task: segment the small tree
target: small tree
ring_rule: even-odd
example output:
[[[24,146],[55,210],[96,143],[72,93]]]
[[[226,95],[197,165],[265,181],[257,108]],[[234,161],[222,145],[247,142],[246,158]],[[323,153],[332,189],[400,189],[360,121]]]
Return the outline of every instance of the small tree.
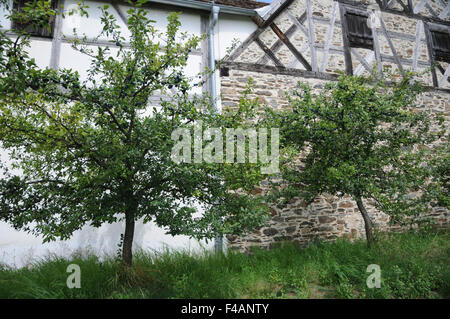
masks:
[[[258,204],[259,199],[232,190],[249,189],[261,178],[258,165],[240,165],[240,176],[236,180],[235,165],[196,163],[176,163],[170,158],[175,142],[170,136],[178,128],[192,129],[193,122],[200,120],[217,128],[229,124],[237,125],[255,104],[244,97],[240,106],[243,111],[240,116],[219,115],[215,113],[209,98],[205,96],[190,97],[189,93],[196,82],[182,73],[190,53],[199,43],[201,37],[192,37],[179,32],[180,24],[177,14],[170,14],[166,33],[158,32],[144,10],[135,3],[128,13],[129,38],[124,38],[113,15],[109,13],[107,4],[102,9],[103,34],[110,39],[116,50],[99,46],[93,51],[81,40],[73,41],[73,48],[92,58],[87,80],[81,80],[78,73],[69,69],[40,69],[28,54],[29,36],[23,31],[16,31],[18,36],[10,38],[5,32],[0,32],[0,141],[3,148],[9,150],[13,168],[20,169],[21,174],[10,172],[4,164],[0,182],[0,220],[8,222],[16,228],[43,235],[45,241],[68,238],[86,223],[96,227],[125,218],[125,230],[123,238],[123,260],[126,265],[132,264],[132,246],[136,220],[143,218],[144,222],[154,221],[173,235],[182,234],[202,238],[212,238],[217,233],[238,233],[258,225],[265,217],[266,206]],[[12,15],[24,20],[49,22],[48,16],[57,14],[50,7],[50,1],[29,2],[28,9]],[[172,99],[163,103],[160,107],[149,109],[149,100],[156,92],[171,93]],[[194,217],[201,206],[205,211],[204,216]]]
[[[362,199],[372,199],[378,209],[390,215],[392,223],[398,221],[405,215],[415,216],[428,210],[432,202],[436,199],[441,203],[445,180],[434,174],[445,169],[443,164],[448,161],[439,161],[440,167],[433,166],[431,160],[436,153],[428,146],[441,138],[448,148],[448,141],[443,137],[447,134],[442,118],[418,111],[415,100],[423,88],[409,76],[388,86],[380,80],[373,84],[373,79],[343,75],[335,82],[328,83],[320,94],[314,95],[308,85],[302,84],[289,96],[290,110],[279,112],[268,110],[266,121],[280,126],[280,130],[285,153],[290,155],[291,160],[301,153],[305,156],[302,165],[287,164],[283,169],[283,182],[288,186],[281,191],[275,192],[276,197],[281,197],[284,202],[292,197],[300,195],[309,203],[319,194],[326,193],[339,196],[348,195],[354,199],[364,220],[367,241],[369,245],[373,242],[373,225]]]

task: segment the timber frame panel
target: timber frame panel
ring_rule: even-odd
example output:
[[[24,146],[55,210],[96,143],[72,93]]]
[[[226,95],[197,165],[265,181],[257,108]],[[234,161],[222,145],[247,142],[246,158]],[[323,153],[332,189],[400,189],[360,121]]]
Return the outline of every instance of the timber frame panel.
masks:
[[[375,11],[373,6],[358,1],[348,0],[329,0],[332,5],[330,19],[311,14],[311,0],[302,0],[306,5],[306,9],[297,17],[290,8],[294,1],[290,0],[279,1],[268,15],[254,19],[258,27],[222,64],[222,68],[227,70],[221,74],[228,74],[229,69],[236,69],[277,74],[289,74],[322,79],[335,79],[337,74],[326,72],[330,54],[342,55],[345,62],[345,73],[350,74],[361,75],[364,71],[373,72],[375,67],[380,76],[385,62],[396,67],[401,74],[405,74],[406,67],[413,71],[420,69],[432,68],[432,88],[448,91],[447,83],[450,82],[450,65],[445,67],[436,61],[431,36],[432,31],[438,29],[450,33],[450,3],[440,0],[442,12],[438,13],[431,6],[428,0],[376,0],[379,9]],[[354,47],[350,44],[346,18],[346,12],[360,14],[369,18],[373,39],[373,46],[365,57]],[[396,14],[413,20],[416,25],[415,35],[388,30],[382,14],[392,15]],[[243,62],[238,59],[254,42],[265,54],[254,63]],[[407,41],[413,46],[411,57],[405,57],[399,53],[395,45],[397,41]],[[314,28],[319,25],[328,27],[325,41],[317,42],[314,36]],[[277,39],[270,47],[261,40],[263,33],[267,30],[273,32]],[[294,58],[290,63],[286,64],[276,54],[283,48],[288,50]],[[337,28],[341,28],[342,38],[342,46],[333,45],[333,34]],[[303,44],[295,46],[291,39],[298,32],[307,39]],[[281,15],[292,23],[284,32],[277,21]],[[425,45],[429,60],[424,60],[422,46]],[[322,60],[317,57],[320,51]],[[437,70],[443,75],[438,77]],[[355,69],[354,62],[359,63]],[[387,48],[391,54],[385,53]],[[428,13],[427,17],[421,12]],[[273,66],[266,64],[272,62]],[[383,52],[381,47],[383,41]],[[309,53],[307,58],[305,52]]]

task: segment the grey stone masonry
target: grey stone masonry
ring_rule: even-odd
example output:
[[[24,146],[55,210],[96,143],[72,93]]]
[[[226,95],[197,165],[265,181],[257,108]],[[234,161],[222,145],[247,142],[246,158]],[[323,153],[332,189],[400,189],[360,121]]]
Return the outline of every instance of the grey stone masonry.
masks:
[[[263,21],[271,18],[266,16],[255,22],[261,27],[236,52],[224,65],[227,69],[221,79],[221,97],[223,108],[237,105],[250,77],[254,82],[253,97],[258,97],[261,102],[277,109],[289,107],[285,92],[295,87],[299,81],[307,82],[316,91],[321,90],[326,82],[333,79],[339,71],[361,75],[368,75],[375,68],[394,71],[426,71],[434,61],[440,64],[434,73],[427,72],[418,78],[431,88],[420,96],[418,111],[445,114],[447,124],[450,117],[450,64],[445,60],[433,61],[435,55],[430,36],[430,29],[450,33],[450,3],[440,0],[402,0],[408,4],[406,9],[396,1],[388,1],[389,7],[379,9],[374,0],[360,1],[341,0],[337,2],[330,0],[291,0],[275,14],[268,23]],[[229,236],[229,247],[245,251],[252,246],[269,247],[280,241],[291,241],[304,245],[317,238],[331,240],[340,237],[359,238],[365,235],[363,220],[355,202],[351,198],[322,195],[308,206],[300,199],[293,200],[283,209],[272,207],[269,224],[241,237]],[[361,10],[370,13],[375,7],[374,42],[373,49],[349,47],[345,40],[341,11]],[[379,230],[400,231],[403,227],[389,224],[389,216],[375,209],[371,202],[366,200],[365,204],[372,219]],[[450,212],[444,208],[435,208],[430,215],[435,221],[437,227],[450,227]],[[312,66],[310,71],[298,58],[299,54]],[[285,2],[279,1],[280,6]]]

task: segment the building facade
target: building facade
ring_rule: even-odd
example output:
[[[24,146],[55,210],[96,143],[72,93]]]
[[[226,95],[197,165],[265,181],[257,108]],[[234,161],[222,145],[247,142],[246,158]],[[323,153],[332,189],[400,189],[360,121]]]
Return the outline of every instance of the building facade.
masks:
[[[254,97],[275,108],[281,109],[287,106],[286,91],[296,87],[298,81],[307,82],[317,91],[323,88],[326,81],[335,81],[338,71],[358,75],[367,75],[384,70],[400,73],[410,71],[425,72],[420,79],[429,89],[419,97],[420,111],[444,113],[448,123],[450,112],[450,2],[438,0],[397,0],[385,1],[371,0],[361,1],[339,0],[287,0],[275,2],[272,7],[254,20],[258,27],[231,55],[221,70],[222,104],[231,107],[236,104],[250,77],[254,80]],[[363,220],[355,202],[346,197],[320,196],[309,206],[299,199],[293,200],[283,209],[271,208],[272,216],[268,226],[242,237],[229,237],[230,247],[246,251],[251,246],[269,247],[279,241],[293,241],[304,245],[315,238],[330,239],[341,237],[358,238],[365,235]],[[376,210],[369,200],[367,204],[372,219],[379,230],[396,230],[401,226],[389,226],[389,216]],[[431,214],[438,227],[450,226],[450,212],[444,208],[436,208]],[[430,72],[426,72],[433,65],[437,66]]]
[[[155,21],[155,27],[163,32],[167,24],[167,17],[172,12],[180,12],[181,31],[198,36],[205,33],[212,34],[212,49],[207,38],[202,42],[198,49],[191,52],[185,72],[187,76],[195,76],[210,65],[210,51],[214,57],[212,61],[223,59],[234,40],[243,41],[257,28],[251,17],[256,16],[258,9],[268,4],[251,1],[222,0],[214,2],[198,0],[154,0],[143,5],[150,18]],[[108,11],[115,17],[123,34],[127,34],[127,12],[129,8],[126,1],[88,1],[84,3],[89,6],[87,18],[78,14],[68,15],[63,19],[59,16],[53,21],[51,31],[33,29],[29,52],[41,68],[68,68],[79,72],[81,79],[86,79],[90,64],[90,58],[73,49],[70,42],[75,38],[85,36],[87,44],[94,49],[98,46],[109,46],[113,54],[117,47],[105,37],[96,38],[102,29],[100,8],[109,4]],[[24,232],[16,231],[7,224],[0,222],[0,263],[16,266],[24,266],[35,259],[50,254],[68,256],[75,252],[91,252],[97,255],[115,255],[124,229],[124,224],[120,222],[96,228],[88,226],[76,232],[70,240],[42,244],[42,240]],[[141,222],[136,224],[135,239],[135,248],[150,250],[159,250],[165,247],[190,250],[213,249],[213,243],[191,239],[185,236],[174,236],[166,235],[166,230],[158,227],[152,223],[145,224]],[[10,30],[16,28],[7,17],[9,13],[0,4],[0,27],[14,38],[14,32]],[[52,5],[62,12],[77,9],[77,0],[53,0]],[[210,80],[201,87],[196,87],[191,94],[212,90]],[[8,153],[0,148],[0,161],[8,163]],[[150,103],[157,105],[164,96],[155,96]],[[26,1],[14,0],[14,7],[20,7]],[[220,81],[217,73],[216,92],[220,92]],[[214,24],[213,7],[218,14]],[[76,36],[73,31],[74,27],[78,31]]]
[[[404,72],[408,70],[424,71],[437,62],[434,72],[423,75],[422,81],[430,88],[421,97],[421,109],[431,112],[445,112],[446,116],[450,116],[450,5],[447,0],[370,0],[362,1],[340,0],[274,0],[270,5],[256,1],[218,0],[151,0],[144,6],[158,28],[165,28],[168,14],[174,11],[181,12],[182,31],[197,35],[209,33],[214,41],[204,40],[199,49],[191,53],[186,71],[189,76],[197,74],[216,61],[224,59],[213,81],[209,81],[195,92],[218,91],[218,107],[233,107],[239,100],[249,78],[254,78],[254,94],[263,102],[275,108],[287,107],[285,92],[301,81],[309,82],[317,91],[327,82],[336,80],[338,70],[357,75],[368,75],[375,68]],[[245,250],[254,245],[268,247],[282,240],[290,240],[304,244],[315,238],[330,239],[345,236],[356,238],[364,235],[363,222],[355,203],[350,199],[321,196],[308,206],[300,200],[295,200],[283,209],[273,208],[269,225],[245,236],[228,238],[230,247]],[[127,30],[127,4],[123,1],[87,1],[89,18],[76,15],[55,19],[51,32],[36,29],[31,42],[30,53],[41,67],[70,68],[79,72],[82,78],[86,77],[90,62],[89,58],[72,49],[70,41],[75,37],[72,30],[76,28],[79,35],[84,34],[90,46],[115,46],[105,38],[95,38],[101,32],[100,7],[109,3],[109,10],[116,18],[125,34]],[[13,229],[7,225],[0,223],[0,262],[18,266],[25,265],[35,258],[51,253],[67,256],[74,252],[89,250],[97,254],[115,254],[123,228],[121,222],[99,228],[87,227],[76,233],[71,240],[42,245],[41,239]],[[211,243],[198,242],[183,236],[170,237],[155,225],[138,223],[135,234],[135,246],[145,249],[175,248],[197,249],[201,246],[212,249]],[[388,216],[370,207],[369,211],[379,228],[388,229]],[[449,225],[449,212],[441,207],[432,212],[439,226]],[[53,5],[60,10],[70,10],[77,7],[77,0],[56,0]],[[13,28],[5,12],[0,9],[0,25],[5,31]],[[242,43],[227,57],[227,50],[236,39]],[[0,150],[1,161],[8,161],[7,152]],[[156,96],[153,102],[157,104],[161,96]],[[14,1],[19,6],[22,1]]]

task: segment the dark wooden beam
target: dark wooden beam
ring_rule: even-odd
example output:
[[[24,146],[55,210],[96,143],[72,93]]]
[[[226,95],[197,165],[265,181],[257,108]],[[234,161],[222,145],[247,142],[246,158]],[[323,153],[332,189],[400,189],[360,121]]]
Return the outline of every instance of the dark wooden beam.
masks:
[[[413,14],[413,1],[411,0],[407,0],[408,4],[408,8],[409,8],[408,14]]]
[[[283,46],[283,42],[279,39],[270,47],[271,51],[275,53]],[[296,32],[295,31],[299,28],[294,24],[285,32],[285,37],[289,37]],[[298,19],[299,23],[302,24],[306,21],[307,15],[305,11]],[[258,60],[257,64],[266,64],[268,60],[268,58],[265,54],[260,60]]]
[[[245,50],[247,48],[254,42],[265,29],[263,28],[259,28],[253,32],[240,46],[236,48],[232,54],[227,58],[227,61],[235,61]]]
[[[345,15],[346,15],[346,7],[340,3],[339,5],[340,13],[341,26],[343,43],[344,45],[344,54],[345,62],[346,74],[350,74],[349,75],[353,74],[353,70],[350,44],[348,36],[348,28]]]
[[[259,16],[255,17],[252,17],[252,20],[260,27],[252,33],[227,59],[227,61],[235,61],[243,52],[247,48],[254,42],[270,23],[273,22],[278,15],[294,1],[292,0],[286,0],[268,19],[264,21]]]
[[[266,27],[272,23],[279,15],[281,13],[288,7],[292,4],[294,0],[285,0],[278,8],[267,20],[258,22],[254,20],[258,25],[259,26],[263,28]]]
[[[288,48],[298,61],[302,63],[306,70],[307,70],[311,71],[312,69],[311,65],[308,62],[303,56],[295,47],[290,41],[286,35],[282,32],[274,22],[273,21],[270,25],[271,28],[278,37]]]
[[[258,45],[273,62],[278,66],[283,66],[283,64],[281,62],[269,48],[258,38],[256,38],[255,41]]]
[[[330,81],[337,81],[339,76],[340,75],[319,72],[309,71],[297,69],[282,67],[263,65],[255,64],[251,63],[235,62],[222,62],[224,63],[220,66],[229,70],[237,70],[251,72],[262,73],[276,75],[285,75],[303,78],[313,78],[321,80]],[[450,89],[441,88],[429,86],[424,86],[425,91],[437,92],[441,92],[445,93],[450,94]],[[392,83],[387,82],[388,85],[392,85]]]
[[[427,46],[429,58],[431,69],[433,84],[434,87],[438,87],[438,81],[435,66],[435,55],[433,46],[432,42],[432,38],[431,31],[430,31],[428,23],[424,23],[424,31],[426,36],[427,42]]]
[[[255,64],[251,63],[235,62],[224,62],[221,66],[225,68],[253,72],[274,74],[287,75],[304,78],[315,78],[325,80],[336,80],[339,76],[335,74],[324,73],[304,70],[284,67],[285,66],[274,66]]]
[[[403,11],[407,13],[409,12],[409,10],[407,6],[408,5],[406,5],[401,1],[403,0],[396,0],[398,4],[399,3],[403,8]]]

